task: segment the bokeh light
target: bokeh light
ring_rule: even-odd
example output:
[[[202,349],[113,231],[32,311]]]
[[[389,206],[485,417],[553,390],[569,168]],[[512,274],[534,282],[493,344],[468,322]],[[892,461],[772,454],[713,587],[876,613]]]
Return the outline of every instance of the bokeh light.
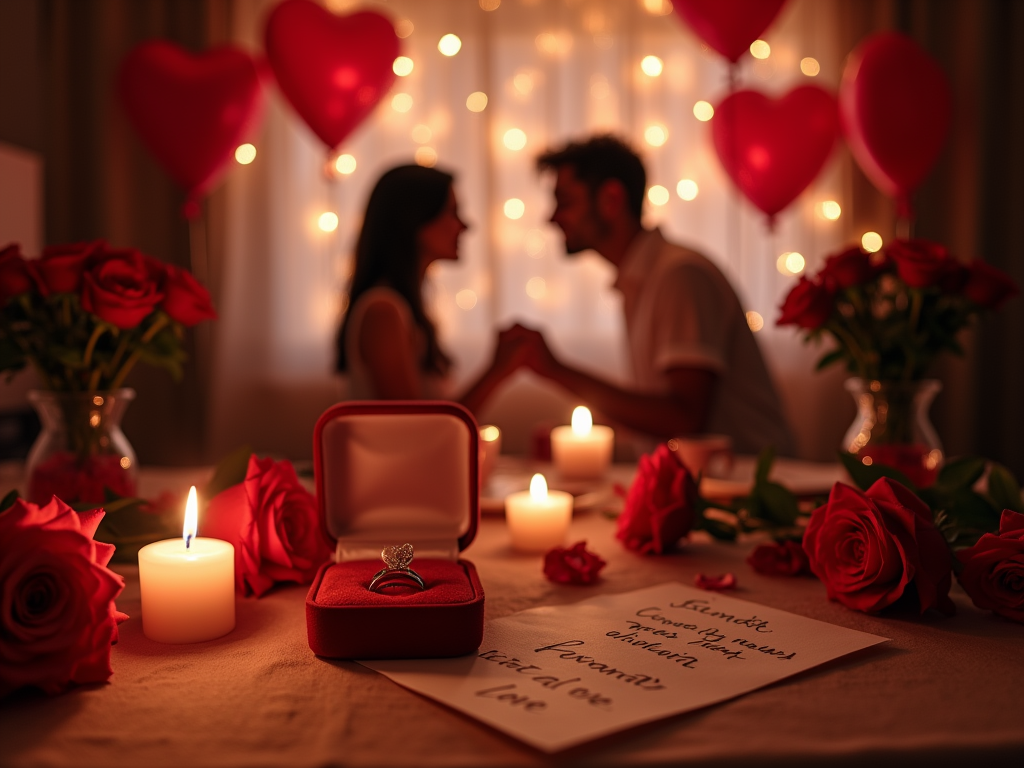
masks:
[[[506,200],[503,207],[504,215],[508,218],[512,220],[520,219],[525,214],[525,204],[520,198],[511,198]]]
[[[466,104],[467,109],[473,112],[481,112],[486,108],[488,101],[487,95],[483,92],[478,91],[472,93],[467,97]]]
[[[864,250],[870,253],[874,253],[880,250],[883,245],[883,239],[877,232],[869,231],[864,233],[861,239],[861,244]]]
[[[668,203],[670,196],[668,189],[660,185],[654,185],[648,190],[647,195],[648,200],[655,206],[662,206]]]
[[[806,57],[800,60],[800,70],[805,76],[814,77],[820,73],[820,64],[814,57]]]
[[[668,0],[641,0],[641,4],[648,13],[652,15],[661,16],[670,14],[673,9],[672,3]]]
[[[528,296],[536,300],[543,298],[546,293],[547,288],[546,281],[540,277],[533,277],[527,281],[525,289]]]
[[[704,122],[711,120],[714,115],[714,108],[709,102],[701,100],[701,101],[696,102],[693,108],[693,113],[696,118],[701,121]]]
[[[411,130],[411,136],[414,141],[419,144],[426,144],[432,138],[433,132],[430,127],[424,124],[418,124]]]
[[[398,56],[393,63],[393,71],[397,76],[402,77],[410,75],[414,68],[414,63],[411,58],[404,56]]]
[[[336,213],[328,211],[321,214],[318,219],[318,227],[324,232],[332,232],[336,230],[339,224],[339,219]]]
[[[257,152],[255,146],[250,143],[244,143],[236,148],[234,155],[236,161],[242,165],[247,165],[251,163],[255,160]]]
[[[462,41],[457,35],[449,33],[441,37],[438,43],[438,50],[444,55],[450,57],[455,56],[461,49],[462,45]]]
[[[663,71],[663,61],[658,56],[648,55],[643,58],[640,65],[643,72],[650,77],[657,77],[661,75]]]
[[[503,138],[503,145],[510,150],[515,151],[521,150],[526,146],[527,138],[525,132],[518,128],[511,128],[504,133]]]
[[[798,252],[785,252],[778,257],[776,266],[779,272],[784,275],[798,275],[802,273],[806,265],[804,257]]]
[[[645,129],[644,134],[645,141],[651,146],[655,147],[659,147],[665,144],[668,138],[668,132],[665,126],[658,124],[651,124]]]
[[[697,183],[691,179],[683,179],[678,182],[676,189],[678,196],[685,201],[692,201],[697,197],[699,190]]]
[[[391,106],[394,111],[401,113],[406,113],[413,107],[413,99],[408,93],[396,93],[391,100]]]
[[[751,331],[756,333],[764,327],[764,320],[761,314],[755,311],[751,310],[745,313],[747,323]]]
[[[482,10],[487,11],[493,11],[500,7],[501,0],[479,0],[479,6]]]
[[[752,42],[749,48],[751,54],[754,58],[763,60],[769,58],[771,51],[769,44],[763,40],[759,39]]]
[[[438,157],[436,150],[428,146],[421,146],[415,151],[414,156],[415,162],[419,165],[425,167],[433,167],[437,162]]]
[[[842,211],[839,203],[833,200],[827,200],[820,203],[819,210],[822,217],[827,220],[834,221],[839,219]]]
[[[457,306],[461,309],[467,311],[473,309],[477,303],[477,296],[475,292],[469,289],[464,289],[457,292],[455,299]]]
[[[335,162],[335,170],[342,175],[349,175],[355,171],[357,166],[357,162],[353,155],[349,154],[343,154],[338,156]]]
[[[403,39],[408,37],[414,32],[414,24],[408,19],[399,19],[395,25],[395,32],[398,37]]]

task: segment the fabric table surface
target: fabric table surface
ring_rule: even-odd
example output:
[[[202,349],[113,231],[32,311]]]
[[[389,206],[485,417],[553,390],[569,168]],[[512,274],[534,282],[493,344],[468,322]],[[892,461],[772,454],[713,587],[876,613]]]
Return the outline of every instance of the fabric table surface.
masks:
[[[534,606],[571,603],[597,594],[622,592],[669,581],[692,584],[696,575],[734,572],[739,582],[735,597],[892,639],[886,643],[728,702],[612,736],[550,757],[396,684],[357,663],[317,659],[307,646],[304,604],[307,586],[282,587],[259,599],[238,599],[236,630],[221,639],[192,645],[161,645],[142,634],[137,567],[114,564],[128,581],[118,606],[130,615],[111,654],[114,673],[109,684],[79,688],[56,698],[22,692],[0,703],[0,766],[88,766],[208,767],[445,766],[850,765],[906,763],[936,765],[981,761],[1021,765],[1024,758],[1024,719],[1020,704],[1024,683],[1024,627],[976,609],[958,586],[954,586],[955,617],[855,613],[827,600],[823,585],[811,578],[764,577],[755,573],[744,561],[753,544],[721,544],[696,536],[672,556],[642,557],[625,550],[614,537],[614,523],[596,510],[575,517],[569,543],[582,539],[609,562],[598,585],[587,587],[561,586],[544,579],[540,557],[514,554],[501,516],[484,516],[477,539],[464,555],[476,564],[486,593],[486,615],[491,620]]]

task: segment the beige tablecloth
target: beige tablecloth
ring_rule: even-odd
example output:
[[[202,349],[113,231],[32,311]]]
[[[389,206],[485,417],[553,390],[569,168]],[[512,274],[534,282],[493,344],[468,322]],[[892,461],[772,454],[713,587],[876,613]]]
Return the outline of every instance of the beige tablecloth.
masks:
[[[223,639],[195,645],[169,646],[151,642],[142,634],[137,571],[122,567],[129,584],[118,605],[136,618],[121,626],[121,642],[113,649],[111,682],[53,698],[20,694],[0,705],[0,763],[4,766],[127,766],[217,768],[224,766],[367,766],[700,765],[891,764],[909,759],[915,764],[981,763],[1024,764],[1024,628],[975,609],[955,586],[956,617],[889,615],[881,618],[857,614],[827,600],[823,586],[815,580],[761,577],[743,562],[750,545],[725,545],[697,539],[673,556],[646,559],[624,550],[613,538],[614,523],[594,512],[573,521],[572,540],[583,538],[609,562],[602,584],[591,588],[554,585],[543,578],[539,559],[511,553],[502,519],[487,516],[467,557],[476,563],[485,587],[489,619],[541,604],[569,603],[600,592],[618,592],[672,580],[692,583],[696,573],[735,572],[740,586],[734,596],[893,639],[888,643],[718,706],[634,730],[549,758],[468,718],[408,691],[358,664],[317,659],[307,648],[304,614],[305,586],[280,589],[259,600],[239,600],[237,629]]]

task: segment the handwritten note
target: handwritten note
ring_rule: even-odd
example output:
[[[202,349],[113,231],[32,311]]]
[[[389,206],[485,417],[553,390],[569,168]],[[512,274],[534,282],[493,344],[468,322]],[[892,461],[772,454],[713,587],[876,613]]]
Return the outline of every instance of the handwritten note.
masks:
[[[444,703],[544,751],[555,752],[613,732],[736,697],[844,655],[886,641],[881,637],[847,629],[771,608],[677,584],[669,583],[623,594],[595,597],[573,605],[532,609],[488,623],[477,655],[452,659],[360,662],[406,687]]]

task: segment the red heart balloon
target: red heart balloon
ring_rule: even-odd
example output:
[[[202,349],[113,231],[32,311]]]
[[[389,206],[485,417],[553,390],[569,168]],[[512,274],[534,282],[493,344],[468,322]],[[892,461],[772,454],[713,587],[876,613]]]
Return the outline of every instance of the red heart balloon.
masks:
[[[829,156],[839,133],[836,103],[832,95],[820,86],[806,85],[794,89],[779,99],[771,99],[759,92],[748,90],[735,91],[717,106],[712,123],[712,132],[715,149],[727,172],[747,198],[772,218],[798,196],[818,175]]]
[[[909,195],[919,185],[938,157],[948,132],[951,108],[950,86],[942,69],[915,41],[901,34],[889,32],[871,36],[851,53],[843,73],[839,94],[840,116],[843,130],[855,159],[874,184],[884,193],[897,199],[900,216],[910,216]]]
[[[197,211],[195,200],[210,189],[232,157],[235,149],[253,127],[261,111],[262,95],[259,76],[252,57],[243,50],[228,46],[195,55],[168,41],[154,40],[135,47],[120,63],[117,86],[119,97],[131,122],[145,144],[168,173],[188,193],[187,215]]]
[[[689,25],[700,38],[730,61],[734,63],[767,28],[778,14],[786,0],[673,0],[673,8]]]
[[[265,33],[266,53],[280,88],[296,111],[329,149],[334,149],[360,124],[389,89],[394,80],[393,63],[399,52],[399,40],[390,21],[379,13],[366,11],[338,17],[309,0],[285,0],[273,10],[267,21]]]

